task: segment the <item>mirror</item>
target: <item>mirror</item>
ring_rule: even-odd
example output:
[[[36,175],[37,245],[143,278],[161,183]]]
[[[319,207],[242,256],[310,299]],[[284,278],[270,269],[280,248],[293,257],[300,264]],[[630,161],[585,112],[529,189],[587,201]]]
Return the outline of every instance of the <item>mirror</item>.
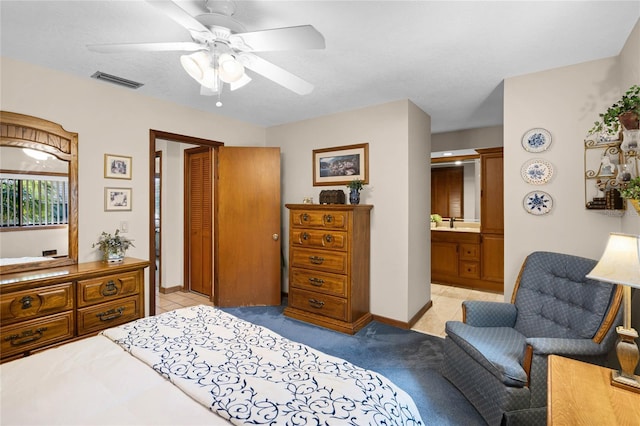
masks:
[[[480,191],[481,187],[479,155],[474,150],[474,154],[463,153],[446,156],[439,152],[433,152],[431,157],[432,189],[431,187],[432,213],[440,214],[443,218],[454,217],[458,220],[463,220],[467,222],[480,222]]]
[[[0,110],[0,147],[3,155],[2,172],[20,174],[22,166],[18,166],[18,162],[24,165],[25,157],[20,148],[30,149],[54,157],[53,163],[57,163],[57,166],[42,166],[42,159],[39,165],[33,160],[27,167],[31,172],[39,167],[41,175],[50,175],[53,179],[64,180],[61,176],[65,163],[68,182],[67,217],[66,252],[56,256],[48,256],[46,252],[49,247],[35,247],[35,244],[26,244],[31,254],[27,256],[19,255],[15,257],[0,259],[0,274],[34,270],[76,264],[78,259],[78,140],[77,133],[68,132],[58,124],[35,117]],[[0,230],[3,243],[12,239],[17,235],[21,242],[35,239],[27,233],[40,232],[32,228],[3,226]],[[4,155],[18,159],[16,163],[5,163]],[[56,226],[46,230],[50,233],[61,226]]]

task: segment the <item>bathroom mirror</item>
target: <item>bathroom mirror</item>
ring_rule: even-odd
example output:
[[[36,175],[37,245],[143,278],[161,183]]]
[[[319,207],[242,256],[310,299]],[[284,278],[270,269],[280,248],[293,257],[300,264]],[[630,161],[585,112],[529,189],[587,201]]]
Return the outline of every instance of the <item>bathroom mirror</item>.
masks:
[[[22,252],[15,256],[3,256],[0,260],[0,274],[19,272],[76,264],[78,259],[78,140],[77,133],[68,132],[58,124],[36,117],[0,110],[0,149],[3,155],[0,172],[4,175],[16,179],[22,176],[47,176],[47,179],[67,182],[68,189],[65,193],[66,215],[66,225],[32,227],[28,226],[8,226],[3,219],[1,230],[2,244],[20,245]],[[63,248],[58,255],[55,250],[48,250],[50,246],[40,244],[47,239],[37,237],[38,232],[58,232],[63,229],[62,241]],[[37,156],[42,155],[39,160],[23,155],[23,149],[32,150],[30,154]]]
[[[431,160],[432,182],[431,196],[432,200],[432,213],[437,213],[444,217],[454,216],[458,220],[463,220],[467,222],[480,222],[480,183],[481,185],[479,156],[477,153],[460,155],[444,156],[438,152],[433,152]]]

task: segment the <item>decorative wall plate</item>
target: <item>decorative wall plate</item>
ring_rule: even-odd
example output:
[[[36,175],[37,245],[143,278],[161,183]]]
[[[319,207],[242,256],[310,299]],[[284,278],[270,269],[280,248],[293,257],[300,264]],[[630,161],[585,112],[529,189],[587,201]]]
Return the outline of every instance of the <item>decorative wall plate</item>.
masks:
[[[537,216],[549,213],[553,205],[553,199],[550,195],[543,191],[532,191],[523,197],[525,198],[522,201],[522,205],[527,212]]]
[[[532,129],[525,133],[522,139],[522,146],[526,151],[535,153],[544,151],[548,149],[550,145],[552,140],[550,132],[544,129],[540,128]]]
[[[541,185],[549,182],[553,175],[553,167],[551,163],[545,160],[539,159],[533,159],[524,163],[521,169],[521,177],[528,183],[536,185]]]

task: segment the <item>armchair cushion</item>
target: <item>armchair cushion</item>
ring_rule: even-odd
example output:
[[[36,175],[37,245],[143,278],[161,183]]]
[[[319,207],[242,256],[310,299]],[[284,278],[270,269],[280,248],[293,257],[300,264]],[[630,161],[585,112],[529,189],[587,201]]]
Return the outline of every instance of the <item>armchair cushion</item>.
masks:
[[[585,277],[595,265],[595,260],[547,252],[536,252],[529,256],[523,269],[516,295],[515,304],[518,310],[515,328],[528,337],[581,338],[592,339],[596,333],[609,307],[612,294],[612,284],[592,280]]]
[[[514,304],[500,302],[478,301],[463,301],[462,308],[464,312],[465,323],[477,327],[513,327],[516,321],[517,311]]]
[[[472,358],[507,386],[524,387],[527,382],[527,375],[521,364],[523,359],[526,338],[514,329],[509,327],[475,327],[456,321],[447,321],[446,326],[446,334]]]

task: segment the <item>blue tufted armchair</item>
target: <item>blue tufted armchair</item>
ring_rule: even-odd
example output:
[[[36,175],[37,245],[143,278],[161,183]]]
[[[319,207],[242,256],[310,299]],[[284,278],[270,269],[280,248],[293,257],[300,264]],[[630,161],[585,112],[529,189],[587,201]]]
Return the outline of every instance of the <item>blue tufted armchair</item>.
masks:
[[[570,255],[547,252],[534,252],[525,259],[515,286],[511,303],[468,301],[463,302],[463,322],[447,321],[442,374],[459,389],[490,425],[521,425],[546,424],[547,384],[547,355],[557,354],[589,362],[603,364],[616,339],[615,325],[620,323],[622,312],[620,306],[622,295],[622,287],[585,278],[597,261]]]

